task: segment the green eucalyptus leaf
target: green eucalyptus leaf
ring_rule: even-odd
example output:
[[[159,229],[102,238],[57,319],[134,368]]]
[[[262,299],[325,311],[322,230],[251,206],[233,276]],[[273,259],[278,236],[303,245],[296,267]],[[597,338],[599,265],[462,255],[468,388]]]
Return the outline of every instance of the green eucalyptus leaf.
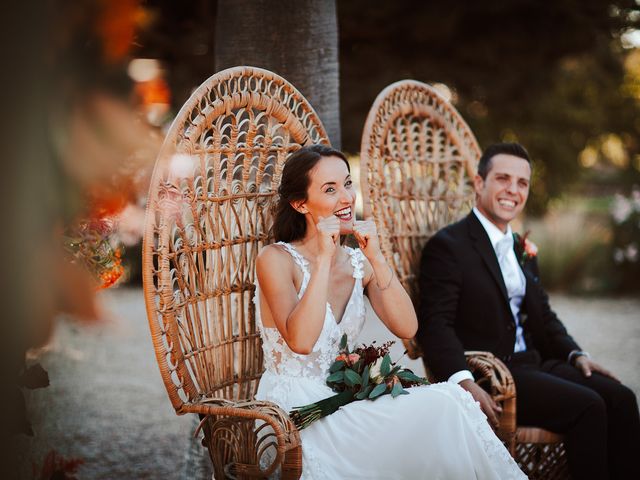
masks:
[[[394,398],[401,394],[404,391],[401,384],[399,383],[395,383],[397,384],[394,384],[392,389],[391,392],[391,396]]]
[[[400,365],[396,365],[390,372],[389,374],[390,376],[394,375],[399,372],[402,367]]]
[[[380,369],[380,372],[383,377],[387,377],[389,375],[391,362],[391,359],[388,353],[383,358]]]
[[[358,392],[355,396],[356,399],[361,400],[366,399],[368,394],[367,394],[366,390],[361,390],[363,391]]]
[[[398,378],[408,381],[421,383],[426,384],[429,382],[425,379],[416,375],[409,371],[402,371],[397,374]]]
[[[345,362],[341,360],[338,360],[333,363],[329,369],[330,373],[333,373],[337,371],[342,369],[345,365]]]
[[[344,372],[345,383],[347,383],[347,385],[352,386],[358,384],[362,384],[362,381],[360,375],[354,371],[350,369],[345,369]]]
[[[342,350],[346,349],[347,345],[347,335],[346,333],[341,337],[340,346],[340,350]]]
[[[383,394],[386,390],[387,387],[385,383],[381,383],[381,384],[376,385],[370,393],[369,395],[369,399],[374,399],[378,397]]]
[[[370,369],[369,365],[366,365],[361,376],[362,382],[363,387],[367,387],[369,384],[370,379],[369,378],[369,373]]]
[[[344,382],[345,380],[345,372],[341,370],[336,372],[335,372],[330,375],[329,376],[326,381],[335,383],[340,382]]]

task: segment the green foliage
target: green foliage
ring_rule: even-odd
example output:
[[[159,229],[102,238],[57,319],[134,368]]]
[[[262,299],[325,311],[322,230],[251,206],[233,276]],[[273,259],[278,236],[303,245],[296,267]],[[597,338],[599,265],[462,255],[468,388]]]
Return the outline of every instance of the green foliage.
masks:
[[[526,229],[531,231],[531,240],[537,244],[539,249],[538,262],[544,287],[548,289],[580,294],[603,294],[639,292],[640,285],[640,189],[634,189],[629,196],[619,195],[587,198],[568,196],[554,202],[545,217],[526,221]]]
[[[399,383],[395,383],[397,384],[394,384],[392,389],[391,392],[391,396],[394,398],[400,395],[401,395],[407,394],[410,393],[403,389],[401,384]]]
[[[391,368],[391,360],[389,354],[385,354],[387,355],[384,355],[382,363],[380,368],[380,372],[383,377],[385,377],[389,375]]]
[[[529,213],[543,212],[549,200],[562,194],[574,183],[581,180],[579,155],[588,146],[599,148],[602,135],[612,133],[620,136],[629,159],[640,154],[640,110],[636,101],[639,81],[631,81],[623,63],[630,52],[621,48],[620,35],[624,29],[640,28],[640,8],[634,0],[600,0],[540,2],[529,0],[454,3],[437,0],[425,2],[368,2],[354,0],[339,2],[340,41],[343,137],[345,150],[358,151],[364,120],[374,98],[388,84],[404,78],[412,78],[429,83],[444,83],[454,91],[454,103],[474,132],[482,147],[497,141],[519,141],[529,150],[536,164]],[[640,176],[640,171],[629,163],[620,177]],[[600,158],[608,161],[601,151]]]
[[[346,385],[352,387],[356,385],[361,385],[362,383],[361,376],[353,370],[349,369],[345,369],[344,372],[344,380]]]
[[[369,399],[374,399],[384,394],[387,388],[386,384],[382,383],[375,386],[369,395]]]
[[[613,239],[610,257],[615,265],[616,277],[616,290],[624,292],[639,291],[640,287],[640,187],[635,186],[628,197],[620,194],[614,197],[611,208]]]

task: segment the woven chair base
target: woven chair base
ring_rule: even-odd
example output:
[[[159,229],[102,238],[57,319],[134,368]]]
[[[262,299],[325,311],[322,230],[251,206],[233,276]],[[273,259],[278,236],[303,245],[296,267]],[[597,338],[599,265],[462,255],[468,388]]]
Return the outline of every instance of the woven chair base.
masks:
[[[519,427],[516,434],[516,461],[520,467],[530,480],[567,480],[571,478],[569,473],[566,454],[562,436],[553,433],[542,429],[530,427]]]
[[[202,443],[207,448],[214,467],[214,479],[236,479],[240,480],[260,478],[266,478],[265,470],[269,465],[260,466],[260,458],[266,449],[271,446],[275,448],[276,441],[272,433],[265,432],[259,437],[255,419],[239,419],[235,417],[217,417],[209,416],[203,423],[204,437]],[[281,465],[279,479],[299,479],[302,469],[302,449],[299,445],[285,452],[284,460]]]

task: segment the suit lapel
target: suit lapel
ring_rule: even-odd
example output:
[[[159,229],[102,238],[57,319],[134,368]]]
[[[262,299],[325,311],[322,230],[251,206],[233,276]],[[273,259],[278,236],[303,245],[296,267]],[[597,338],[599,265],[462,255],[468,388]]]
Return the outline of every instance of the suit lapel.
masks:
[[[467,216],[467,221],[469,228],[469,233],[475,248],[483,260],[501,292],[503,297],[508,304],[509,302],[507,291],[495,252],[487,234],[482,225],[473,212]]]

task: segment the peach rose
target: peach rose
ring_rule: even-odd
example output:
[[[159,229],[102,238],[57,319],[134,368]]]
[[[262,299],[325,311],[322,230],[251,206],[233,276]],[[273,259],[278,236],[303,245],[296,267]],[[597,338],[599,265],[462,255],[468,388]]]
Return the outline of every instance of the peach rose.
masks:
[[[360,358],[360,357],[357,353],[353,353],[348,355],[348,362],[352,365],[356,363]]]

